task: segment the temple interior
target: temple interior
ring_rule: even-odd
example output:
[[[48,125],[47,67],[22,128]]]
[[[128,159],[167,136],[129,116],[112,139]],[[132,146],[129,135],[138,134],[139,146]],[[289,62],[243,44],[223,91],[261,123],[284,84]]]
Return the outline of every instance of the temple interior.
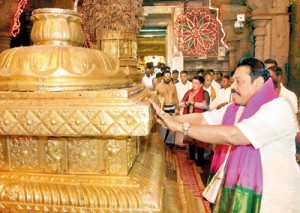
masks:
[[[140,83],[150,63],[155,67],[161,62],[172,70],[187,70],[189,79],[196,75],[200,69],[212,70],[225,76],[235,70],[237,61],[246,56],[253,56],[261,60],[274,59],[283,72],[282,83],[299,97],[300,93],[300,0],[184,0],[178,1],[166,0],[0,0],[1,15],[0,22],[0,212],[207,212],[211,212],[210,205],[201,195],[207,182],[212,150],[207,148],[205,161],[201,166],[188,158],[187,149],[166,146],[158,132],[153,109],[148,100],[157,101],[157,92]]]

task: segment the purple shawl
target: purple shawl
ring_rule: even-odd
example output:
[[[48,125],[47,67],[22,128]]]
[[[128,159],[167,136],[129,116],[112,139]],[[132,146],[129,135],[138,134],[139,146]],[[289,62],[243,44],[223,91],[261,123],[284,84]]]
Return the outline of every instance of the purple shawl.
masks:
[[[233,146],[229,155],[227,167],[224,180],[225,180],[225,188],[233,188],[238,185],[244,188],[254,189],[258,194],[262,194],[263,181],[262,172],[260,150],[255,148],[251,145],[247,145],[245,146]],[[250,118],[252,116],[259,110],[262,105],[269,102],[278,97],[277,93],[275,92],[273,83],[271,78],[269,78],[260,89],[248,102],[238,122],[240,122],[244,119]],[[224,145],[217,145],[213,159],[210,172],[214,175],[218,169],[219,169],[225,158],[227,152],[228,146]],[[222,125],[234,125],[236,114],[240,106],[233,103],[226,110],[225,114],[223,118]]]

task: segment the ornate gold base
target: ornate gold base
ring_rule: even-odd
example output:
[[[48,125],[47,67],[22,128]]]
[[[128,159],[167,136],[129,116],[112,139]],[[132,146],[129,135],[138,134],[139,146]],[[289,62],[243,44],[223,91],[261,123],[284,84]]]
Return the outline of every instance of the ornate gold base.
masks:
[[[148,98],[153,98],[155,94],[150,94],[148,89],[143,86],[137,86],[130,88],[104,90],[96,91],[77,91],[55,92],[8,92],[0,91],[0,135],[41,136],[56,136],[61,137],[65,136],[78,137],[91,136],[89,137],[108,136],[143,136],[148,135],[153,121],[153,117]]]
[[[23,173],[0,172],[0,212],[162,212],[164,208],[164,189],[163,184],[165,176],[164,171],[164,151],[163,144],[158,135],[154,134],[142,141],[140,153],[128,176],[107,176],[85,175],[63,175]],[[175,201],[171,201],[175,203],[182,202],[179,200]]]

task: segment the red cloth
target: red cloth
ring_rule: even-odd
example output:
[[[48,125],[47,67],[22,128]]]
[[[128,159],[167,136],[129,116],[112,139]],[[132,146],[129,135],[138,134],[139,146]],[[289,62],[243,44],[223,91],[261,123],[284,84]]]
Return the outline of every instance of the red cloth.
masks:
[[[194,98],[195,103],[197,102],[201,102],[203,101],[203,97],[204,91],[203,87],[201,87],[198,92]],[[182,100],[183,101],[185,102],[188,101],[189,96],[193,91],[193,89],[191,89],[187,91]],[[204,110],[199,108],[193,107],[193,113],[200,113],[204,112]],[[188,106],[184,108],[183,113],[184,114],[188,114],[189,112],[189,106]]]

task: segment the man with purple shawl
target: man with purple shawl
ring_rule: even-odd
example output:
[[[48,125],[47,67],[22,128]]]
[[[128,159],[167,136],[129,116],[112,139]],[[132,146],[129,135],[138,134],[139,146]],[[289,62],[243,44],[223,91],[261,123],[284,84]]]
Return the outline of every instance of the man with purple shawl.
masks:
[[[158,122],[165,125],[170,129],[206,143],[218,144],[213,159],[211,169],[212,176],[220,169],[222,164],[226,165],[224,171],[224,176],[220,186],[217,190],[217,196],[213,206],[213,212],[220,212],[224,213],[235,212],[239,213],[246,212],[300,213],[300,172],[295,157],[295,137],[297,130],[297,123],[293,111],[287,102],[276,94],[272,80],[263,62],[255,58],[250,57],[239,60],[234,76],[234,82],[232,86],[232,97],[235,102],[229,104],[218,110],[202,113],[197,113],[173,117],[165,113],[154,103],[152,104],[156,111]]]

